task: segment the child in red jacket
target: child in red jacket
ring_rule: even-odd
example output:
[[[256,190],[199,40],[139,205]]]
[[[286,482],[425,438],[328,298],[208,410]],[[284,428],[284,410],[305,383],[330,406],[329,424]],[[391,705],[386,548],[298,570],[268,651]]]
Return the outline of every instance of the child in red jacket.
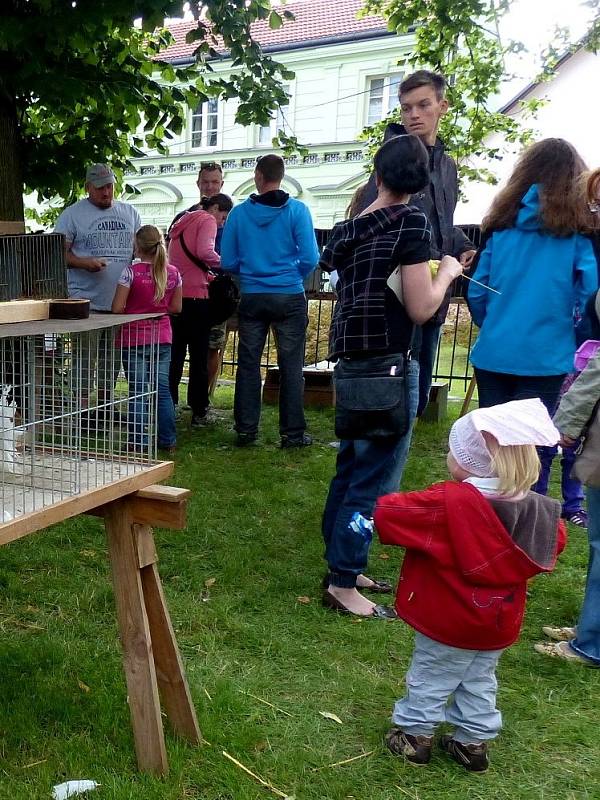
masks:
[[[435,727],[445,720],[454,726],[454,732],[441,738],[441,748],[470,772],[488,769],[487,741],[496,737],[501,727],[501,716],[496,706],[496,666],[503,650],[518,638],[524,614],[527,580],[538,573],[551,571],[566,540],[560,502],[528,491],[538,478],[540,466],[535,445],[553,446],[560,437],[542,403],[536,398],[475,410],[457,421],[450,430],[448,463],[453,480],[436,484],[423,491],[388,495],[379,499],[373,517],[382,544],[398,544],[406,549],[396,597],[396,613],[416,630],[415,648],[406,679],[407,695],[395,704],[392,720],[394,725],[385,737],[389,750],[415,764],[426,764],[430,760]]]

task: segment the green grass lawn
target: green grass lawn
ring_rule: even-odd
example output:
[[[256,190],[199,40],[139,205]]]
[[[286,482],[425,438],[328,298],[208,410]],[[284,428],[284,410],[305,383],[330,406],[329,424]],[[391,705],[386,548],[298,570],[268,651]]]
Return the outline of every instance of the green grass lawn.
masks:
[[[402,623],[343,618],[321,608],[319,586],[324,569],[319,528],[321,511],[334,464],[332,411],[308,412],[316,446],[303,451],[278,449],[276,413],[265,408],[260,449],[234,449],[229,409],[220,424],[191,433],[182,423],[173,484],[192,488],[187,531],[157,533],[162,577],[205,740],[204,746],[195,749],[167,734],[171,773],[163,781],[139,775],[136,770],[102,523],[94,518],[80,517],[0,549],[0,585],[2,589],[0,668],[0,800],[46,800],[53,784],[72,778],[93,778],[103,785],[90,798],[121,800],[253,800],[272,796],[221,754],[224,750],[295,800],[500,799],[580,800],[600,797],[599,672],[544,659],[531,649],[543,623],[574,623],[581,598],[587,555],[585,533],[572,528],[569,547],[555,574],[535,580],[522,638],[501,659],[499,699],[505,730],[492,749],[492,767],[486,775],[472,776],[437,752],[428,769],[409,767],[386,752],[381,744],[394,700],[401,695],[413,632]],[[420,425],[417,429],[405,477],[405,488],[421,487],[444,476],[446,425]],[[373,546],[370,574],[393,579],[398,575],[401,551]],[[219,389],[217,406],[231,408],[231,389]],[[368,755],[345,765],[327,766],[364,754]],[[337,714],[341,725],[319,712]]]

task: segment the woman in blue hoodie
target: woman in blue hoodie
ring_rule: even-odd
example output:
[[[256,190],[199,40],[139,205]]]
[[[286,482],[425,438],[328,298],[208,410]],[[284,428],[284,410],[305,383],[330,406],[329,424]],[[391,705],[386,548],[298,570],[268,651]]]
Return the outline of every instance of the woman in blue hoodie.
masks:
[[[556,405],[561,385],[566,374],[572,371],[575,348],[575,315],[598,285],[598,269],[590,240],[579,233],[590,228],[589,213],[577,188],[577,180],[586,166],[572,144],[560,139],[549,138],[532,145],[522,155],[505,187],[496,197],[482,225],[484,240],[474,277],[481,284],[469,283],[468,302],[473,321],[481,329],[471,353],[479,394],[479,406],[486,407],[514,400],[539,397],[551,413]]]

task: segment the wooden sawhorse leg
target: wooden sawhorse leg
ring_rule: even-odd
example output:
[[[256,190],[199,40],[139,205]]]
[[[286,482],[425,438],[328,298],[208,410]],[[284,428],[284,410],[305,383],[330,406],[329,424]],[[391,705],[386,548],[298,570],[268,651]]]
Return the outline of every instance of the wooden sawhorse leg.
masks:
[[[474,373],[470,380],[461,409],[459,416],[459,418],[463,416],[468,413],[470,404],[476,387],[476,379]]]
[[[152,530],[146,523],[147,517],[156,519],[156,504],[166,507],[163,517],[169,517],[168,503],[172,503],[175,514],[181,516],[180,508],[175,509],[174,500],[161,498],[161,493],[170,487],[153,487],[115,501],[102,507],[107,535],[120,637],[123,650],[124,666],[137,760],[140,770],[160,774],[167,774],[168,766],[161,715],[159,692],[162,697],[167,715],[175,732],[195,744],[201,742],[201,735],[157,569],[157,559]],[[180,527],[171,523],[168,527]]]

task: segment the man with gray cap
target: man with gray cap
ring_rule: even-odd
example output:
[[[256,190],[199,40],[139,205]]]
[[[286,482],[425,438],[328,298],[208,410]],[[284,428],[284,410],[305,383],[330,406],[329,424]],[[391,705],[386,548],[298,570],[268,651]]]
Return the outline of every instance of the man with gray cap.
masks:
[[[141,227],[141,219],[136,209],[127,203],[113,200],[115,177],[113,172],[106,164],[93,164],[86,171],[86,185],[87,197],[66,208],[58,218],[54,231],[65,235],[68,293],[70,298],[89,299],[92,312],[110,312],[118,280],[124,268],[130,265],[133,257],[135,232]],[[118,366],[111,356],[114,351],[102,334],[100,342],[92,347],[82,347],[82,364],[77,366],[82,369],[81,395],[82,405],[87,408],[93,373],[97,371],[98,406],[107,405],[112,397]],[[97,350],[98,364],[94,357]]]
[[[141,219],[136,209],[127,203],[115,201],[113,196],[115,177],[111,169],[103,164],[94,164],[87,169],[86,176],[87,197],[66,208],[59,217],[55,227],[55,232],[64,234],[66,241],[66,258],[68,269],[67,282],[70,297],[91,299],[91,310],[109,312],[118,280],[124,268],[130,264],[133,256],[134,235],[141,226]]]

